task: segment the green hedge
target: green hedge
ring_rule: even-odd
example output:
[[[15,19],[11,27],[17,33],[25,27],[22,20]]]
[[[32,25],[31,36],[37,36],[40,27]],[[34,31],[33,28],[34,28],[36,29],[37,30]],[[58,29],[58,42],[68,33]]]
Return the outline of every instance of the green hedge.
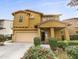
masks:
[[[69,43],[67,44],[72,45],[78,45],[78,41],[69,41]]]
[[[67,44],[70,45],[78,45],[78,41],[76,40],[72,40],[74,41],[58,41],[58,43],[62,43],[62,42]]]
[[[48,41],[49,39],[49,43],[50,47],[52,50],[56,50],[57,46],[57,40],[54,38],[49,38]]]
[[[61,41],[62,42],[57,42],[58,47],[61,48],[65,49],[68,45],[68,43]]]

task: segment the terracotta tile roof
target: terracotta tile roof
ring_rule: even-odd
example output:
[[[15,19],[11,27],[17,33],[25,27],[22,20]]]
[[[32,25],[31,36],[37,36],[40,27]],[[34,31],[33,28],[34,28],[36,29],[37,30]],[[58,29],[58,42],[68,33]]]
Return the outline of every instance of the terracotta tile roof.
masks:
[[[0,19],[0,21],[11,21],[13,20],[5,19]]]
[[[22,10],[18,10],[20,11],[13,12],[12,15],[16,14],[20,12],[26,13],[26,11]]]
[[[61,16],[61,14],[48,14],[46,15],[46,14],[42,16],[44,17],[48,17],[57,16]]]
[[[28,9],[24,11],[28,11],[36,13],[43,15],[43,13],[31,10]]]
[[[78,20],[78,18],[76,17],[72,18],[62,20],[64,21],[71,20]]]
[[[65,24],[67,23],[57,20],[48,20],[43,22],[42,22],[38,24],[38,26],[45,23],[52,21],[60,22],[61,23]]]
[[[25,10],[20,10],[12,13],[12,15],[13,15],[20,12],[27,13],[26,11],[28,11],[40,14],[44,17],[47,16],[45,17],[50,16],[61,16],[61,14],[45,14],[45,15],[41,12],[31,10],[27,9]]]

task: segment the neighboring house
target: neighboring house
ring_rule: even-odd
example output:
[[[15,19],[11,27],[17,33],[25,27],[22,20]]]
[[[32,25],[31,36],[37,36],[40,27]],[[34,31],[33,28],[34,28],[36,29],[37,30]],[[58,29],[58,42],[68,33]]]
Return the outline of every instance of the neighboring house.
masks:
[[[53,38],[57,38],[57,40],[62,40],[61,30],[63,30],[64,34],[64,39],[66,40],[70,40],[68,32],[66,26],[67,28],[67,24],[65,24],[65,23],[60,21],[59,18],[60,14],[54,15],[45,15],[42,13],[30,10],[21,10],[17,11],[11,14],[14,16],[13,23],[13,33],[12,37],[13,41],[18,42],[33,42],[33,38],[36,37],[40,37],[41,38],[41,42],[48,42],[48,38],[53,37]]]
[[[66,19],[62,21],[70,25],[67,26],[69,33],[70,36],[78,35],[78,18],[69,18],[71,19]]]
[[[68,19],[62,21],[69,24],[67,27],[69,31],[69,34],[72,35],[77,35],[78,33],[78,18],[72,18]]]
[[[12,22],[13,24],[12,20],[0,19],[0,35],[9,35],[9,37],[12,33]]]

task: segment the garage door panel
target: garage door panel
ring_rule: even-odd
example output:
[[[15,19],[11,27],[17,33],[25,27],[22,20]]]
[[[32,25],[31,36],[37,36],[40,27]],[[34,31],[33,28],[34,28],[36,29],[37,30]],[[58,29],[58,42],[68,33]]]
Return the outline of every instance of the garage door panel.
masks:
[[[35,32],[29,32],[25,33],[16,33],[16,42],[33,42],[33,38],[37,36],[37,33]]]

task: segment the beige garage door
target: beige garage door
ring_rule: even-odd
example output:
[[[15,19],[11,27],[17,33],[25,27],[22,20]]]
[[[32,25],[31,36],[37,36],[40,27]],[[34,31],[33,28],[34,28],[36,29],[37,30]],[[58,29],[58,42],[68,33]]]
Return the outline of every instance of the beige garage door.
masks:
[[[37,36],[37,33],[35,32],[29,32],[19,33],[20,32],[16,33],[16,37],[14,38],[16,38],[16,42],[25,42],[29,43],[33,42],[33,38]]]

